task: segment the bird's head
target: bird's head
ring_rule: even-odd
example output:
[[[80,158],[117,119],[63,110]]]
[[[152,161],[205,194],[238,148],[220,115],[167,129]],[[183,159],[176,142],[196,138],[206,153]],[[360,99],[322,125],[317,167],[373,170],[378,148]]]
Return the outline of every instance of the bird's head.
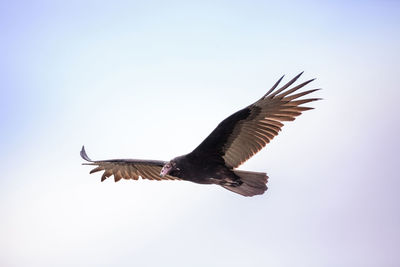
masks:
[[[170,160],[172,161],[167,162],[163,167],[160,173],[160,176],[163,177],[169,174],[175,173],[180,170],[177,166],[177,164],[175,160]]]

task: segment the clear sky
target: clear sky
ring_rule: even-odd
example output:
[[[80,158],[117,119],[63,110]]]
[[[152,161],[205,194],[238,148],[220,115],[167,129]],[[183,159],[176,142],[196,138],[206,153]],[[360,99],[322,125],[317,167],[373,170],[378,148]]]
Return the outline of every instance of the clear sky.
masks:
[[[400,266],[399,154],[400,118],[398,109],[400,93],[400,1],[174,1],[0,1],[0,161],[2,173],[0,181],[0,266],[275,266]],[[188,182],[124,181],[115,184],[111,178],[100,184],[100,174],[89,175],[89,167],[81,165],[80,150],[83,143],[92,159],[122,158],[168,159],[192,151],[223,118],[261,97],[281,75],[286,74],[286,81],[301,71],[306,71],[300,81],[317,78],[308,88],[324,88],[315,95],[325,99],[311,105],[316,108],[286,125],[273,142],[240,168],[268,172],[269,190],[262,196],[245,198],[218,187],[192,184]]]

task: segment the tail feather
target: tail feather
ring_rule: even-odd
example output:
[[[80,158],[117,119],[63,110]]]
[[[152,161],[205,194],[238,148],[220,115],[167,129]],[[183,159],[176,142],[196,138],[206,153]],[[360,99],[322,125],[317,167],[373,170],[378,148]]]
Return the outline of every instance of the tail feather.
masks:
[[[223,187],[233,192],[240,194],[244,196],[249,196],[260,195],[264,193],[267,189],[266,183],[268,182],[268,177],[266,173],[247,171],[237,170],[233,170],[236,175],[240,177],[242,184],[239,186],[229,186],[223,185]]]

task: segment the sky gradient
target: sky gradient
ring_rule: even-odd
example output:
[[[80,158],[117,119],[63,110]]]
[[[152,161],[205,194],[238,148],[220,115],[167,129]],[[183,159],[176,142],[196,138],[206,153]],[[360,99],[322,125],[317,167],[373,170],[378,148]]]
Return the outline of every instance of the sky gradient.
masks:
[[[400,266],[399,154],[400,118],[398,111],[400,72],[400,3],[396,1],[338,1],[327,3],[320,1],[142,1],[0,1],[0,140],[2,177],[0,181],[0,266],[209,266]],[[258,99],[285,73],[285,82],[301,71],[305,71],[300,81],[317,78],[307,89],[324,88],[315,94],[324,100],[310,104],[316,108],[284,126],[281,133],[263,150],[239,168],[267,172],[270,178],[267,192],[261,196],[245,198],[218,187],[192,184],[188,182],[122,181],[115,183],[110,179],[100,184],[100,174],[89,175],[89,167],[81,165],[80,150],[83,144],[92,159],[135,158],[167,160],[191,151],[226,117]]]

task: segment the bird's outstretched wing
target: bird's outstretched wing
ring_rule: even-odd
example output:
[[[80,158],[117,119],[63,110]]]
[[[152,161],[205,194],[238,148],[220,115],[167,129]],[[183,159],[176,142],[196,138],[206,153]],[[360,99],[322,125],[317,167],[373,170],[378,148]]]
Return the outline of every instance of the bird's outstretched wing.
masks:
[[[279,89],[275,90],[278,86],[283,77],[280,78],[275,84],[261,99],[245,108],[233,114],[221,122],[214,130],[192,153],[199,155],[213,155],[217,154],[222,157],[228,167],[235,168],[239,166],[264,147],[276,136],[283,126],[283,121],[292,121],[304,111],[312,109],[311,107],[305,107],[300,105],[320,99],[318,98],[297,99],[320,89],[314,89],[296,93],[295,92],[315,79],[309,80],[291,88],[288,88],[303,74],[301,73]]]
[[[167,175],[163,177],[160,177],[160,172],[162,168],[167,162],[163,161],[153,160],[122,159],[117,159],[94,161],[90,159],[87,155],[83,145],[80,155],[84,159],[90,163],[83,163],[83,165],[91,165],[98,166],[89,172],[92,173],[100,171],[104,171],[100,181],[103,181],[112,175],[113,175],[116,183],[123,178],[128,179],[138,180],[140,175],[141,179],[158,180],[181,180],[177,177]]]

